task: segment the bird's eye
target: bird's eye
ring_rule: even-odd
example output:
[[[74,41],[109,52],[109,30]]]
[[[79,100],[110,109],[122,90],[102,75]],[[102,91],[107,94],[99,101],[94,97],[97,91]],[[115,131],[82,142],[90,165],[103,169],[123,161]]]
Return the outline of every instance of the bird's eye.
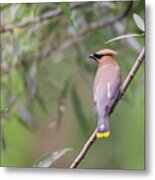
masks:
[[[94,57],[98,59],[101,59],[103,56],[104,55],[94,54]]]

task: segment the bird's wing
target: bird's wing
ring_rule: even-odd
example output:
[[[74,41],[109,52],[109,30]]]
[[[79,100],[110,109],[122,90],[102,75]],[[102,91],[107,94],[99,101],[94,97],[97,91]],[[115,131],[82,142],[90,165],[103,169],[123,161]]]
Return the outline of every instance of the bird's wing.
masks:
[[[121,80],[117,81],[114,82],[116,83],[113,83],[107,82],[107,104],[109,108],[109,111],[115,101],[119,93],[120,86],[121,84]]]
[[[94,115],[95,117],[97,113],[98,116],[103,116],[104,110],[108,100],[108,98],[106,94],[107,94],[106,85],[102,84],[98,84],[100,85],[95,86],[94,91]]]
[[[97,115],[97,111],[96,102],[94,100],[94,103],[93,112],[95,118]]]
[[[108,71],[108,74],[104,75],[102,71],[102,75],[99,74],[99,75],[96,81],[95,80],[94,93],[94,115],[98,114],[98,116],[102,115],[103,117],[104,113],[109,112],[112,106],[118,95],[121,83],[121,81],[120,72],[116,70],[117,71],[113,70],[113,72]]]

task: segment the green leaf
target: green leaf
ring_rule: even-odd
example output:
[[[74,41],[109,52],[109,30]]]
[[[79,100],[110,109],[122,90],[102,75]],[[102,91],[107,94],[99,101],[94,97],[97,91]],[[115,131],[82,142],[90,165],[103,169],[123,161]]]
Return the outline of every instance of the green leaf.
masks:
[[[144,36],[144,33],[140,34],[127,34],[118,36],[111,39],[104,43],[106,44],[119,40],[120,40],[133,37],[137,37]]]
[[[138,15],[137,14],[133,14],[133,18],[138,28],[144,32],[145,30],[144,20]]]
[[[65,83],[61,93],[61,98],[65,98],[67,95],[68,90],[70,82],[71,82],[72,77],[69,76]]]
[[[62,10],[66,16],[69,22],[73,27],[74,25],[72,17],[72,12],[70,8],[70,3],[66,2],[62,3],[61,2],[61,6]]]
[[[85,114],[83,113],[81,101],[76,89],[75,86],[72,88],[72,101],[74,112],[76,116],[80,126],[83,131],[83,132],[87,132],[86,129],[87,131],[87,126]]]
[[[47,113],[47,108],[46,103],[45,103],[43,98],[39,93],[38,91],[35,95],[36,100],[37,100],[42,111]]]
[[[67,95],[68,89],[69,89],[72,77],[69,76],[66,81],[63,87],[59,98],[58,111],[58,127],[60,125],[62,118],[63,113],[64,113],[63,109],[65,109],[65,102],[64,104]]]
[[[69,151],[73,150],[71,149],[73,148],[65,148],[63,149],[62,149],[58,151],[56,151],[52,153],[50,152],[44,155],[38,160],[34,163],[33,167],[49,167],[57,160],[62,156]]]
[[[0,136],[0,148],[3,148],[1,149],[6,150],[6,145],[4,137],[1,131]]]
[[[12,97],[8,99],[7,104],[7,106],[6,104],[4,108],[2,104],[0,110],[0,116],[1,118],[6,116],[8,114],[6,113],[10,113],[8,112],[12,110],[11,109],[16,102],[18,98],[17,96],[12,96]]]
[[[33,117],[29,110],[28,109],[24,104],[17,104],[17,110],[19,117],[20,122],[24,124],[22,125],[26,125],[26,127],[28,127],[32,129],[34,129],[36,126],[36,122],[35,122]]]
[[[0,11],[2,11],[7,8],[11,6],[11,4],[0,4]]]
[[[61,7],[62,9],[65,14],[70,16],[71,15],[71,11],[70,6],[68,2],[66,3],[67,2],[63,3],[62,2]]]

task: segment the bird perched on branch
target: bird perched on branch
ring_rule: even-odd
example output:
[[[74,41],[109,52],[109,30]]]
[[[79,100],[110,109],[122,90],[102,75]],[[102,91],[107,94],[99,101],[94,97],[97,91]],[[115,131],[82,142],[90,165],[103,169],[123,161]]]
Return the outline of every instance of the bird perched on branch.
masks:
[[[89,57],[96,61],[98,64],[98,69],[95,77],[94,84],[94,88],[93,92],[94,98],[94,114],[96,117],[96,113],[98,117],[97,134],[96,133],[97,138],[108,137],[110,136],[109,121],[109,113],[112,106],[118,96],[120,87],[121,85],[121,74],[120,69],[117,63],[114,58],[117,53],[116,51],[109,49],[104,49],[90,55]]]

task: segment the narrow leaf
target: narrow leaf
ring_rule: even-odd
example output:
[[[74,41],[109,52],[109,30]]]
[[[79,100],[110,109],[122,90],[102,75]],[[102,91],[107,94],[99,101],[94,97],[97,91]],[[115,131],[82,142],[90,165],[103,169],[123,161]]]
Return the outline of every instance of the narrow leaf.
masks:
[[[7,105],[5,107],[1,107],[0,112],[0,116],[1,118],[6,116],[9,112],[10,110],[11,112],[11,109],[17,100],[18,97],[16,96],[12,96],[12,97],[8,99]]]
[[[11,6],[11,4],[0,4],[0,10],[1,12],[5,9]]]
[[[144,32],[145,30],[144,20],[138,15],[137,14],[133,14],[133,18],[138,28]]]
[[[4,137],[2,133],[0,133],[0,147],[4,150],[6,150],[6,145]]]
[[[86,133],[87,126],[85,114],[83,113],[81,101],[79,96],[75,87],[73,87],[72,92],[72,101],[74,112],[76,116],[80,126],[84,133],[85,131]]]
[[[46,102],[45,104],[43,97],[38,93],[40,92],[36,92],[35,97],[38,102],[40,107],[42,111],[47,113],[47,109]]]
[[[67,19],[72,26],[74,26],[74,25],[72,17],[72,12],[70,8],[70,3],[66,2],[62,2],[64,3],[61,3],[61,7],[65,15],[66,15]]]
[[[127,34],[115,37],[111,39],[104,43],[106,44],[119,40],[120,40],[133,37],[137,37],[144,36],[144,33],[140,34]]]
[[[17,104],[17,111],[19,116],[22,123],[28,127],[33,129],[34,127],[35,129],[36,124],[33,117],[32,116],[32,115],[25,105],[21,104]]]
[[[73,78],[69,76],[65,83],[63,88],[62,89],[59,99],[58,110],[58,127],[60,125],[62,118],[63,112],[64,114],[65,106],[65,100],[67,96],[67,93],[71,82],[71,78]]]
[[[38,160],[34,163],[33,167],[50,167],[52,164],[66,153],[67,153],[67,152],[72,150],[72,148],[65,148],[63,149],[62,149],[58,151],[56,151],[52,153],[50,152],[44,155]]]
[[[65,2],[61,4],[61,7],[63,11],[66,15],[70,17],[71,13],[71,11],[70,6],[68,2],[67,3]]]

